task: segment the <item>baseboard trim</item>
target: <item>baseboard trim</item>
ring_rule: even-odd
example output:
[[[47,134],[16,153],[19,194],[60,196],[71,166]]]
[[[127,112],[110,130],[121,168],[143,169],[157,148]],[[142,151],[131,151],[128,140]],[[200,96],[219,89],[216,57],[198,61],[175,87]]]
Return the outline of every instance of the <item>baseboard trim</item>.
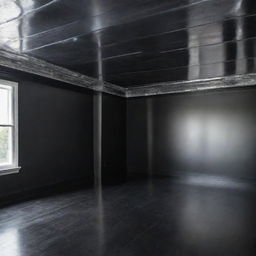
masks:
[[[88,182],[79,180],[73,180],[69,181],[62,181],[54,184],[46,185],[41,187],[18,191],[5,195],[0,195],[0,207],[2,207],[22,202],[34,199],[46,197],[53,195],[74,191],[86,188],[91,188],[93,187],[93,183],[92,181]]]

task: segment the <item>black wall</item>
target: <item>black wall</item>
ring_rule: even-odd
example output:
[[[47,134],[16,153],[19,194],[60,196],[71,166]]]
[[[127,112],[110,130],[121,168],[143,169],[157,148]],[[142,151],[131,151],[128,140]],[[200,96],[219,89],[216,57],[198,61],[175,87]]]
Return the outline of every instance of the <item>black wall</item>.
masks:
[[[93,102],[92,94],[86,90],[82,89],[77,89],[66,84],[56,82],[48,79],[44,79],[34,76],[1,68],[0,73],[0,78],[19,82],[18,88],[19,90],[19,164],[22,168],[19,174],[0,176],[0,196],[60,183],[65,182],[71,183],[82,182],[91,184],[93,181],[93,130],[92,126]]]
[[[102,178],[104,183],[112,183],[121,182],[126,179],[126,99],[119,97],[106,94],[103,94],[102,101]]]
[[[256,153],[256,89],[238,89],[148,97],[144,98],[125,99],[109,95],[103,94],[102,147],[102,176],[104,182],[124,181],[126,177],[126,168],[129,175],[154,175],[167,176],[190,173],[199,173],[256,179]],[[22,168],[19,174],[0,176],[0,196],[64,182],[74,183],[80,181],[93,184],[93,96],[91,92],[83,89],[77,89],[69,85],[1,68],[0,78],[19,82],[19,163]]]
[[[127,163],[129,175],[159,175],[168,176],[180,174],[196,173],[200,173],[233,177],[256,179],[256,89],[233,89],[231,90],[225,90],[194,93],[180,94],[129,99],[127,105]]]

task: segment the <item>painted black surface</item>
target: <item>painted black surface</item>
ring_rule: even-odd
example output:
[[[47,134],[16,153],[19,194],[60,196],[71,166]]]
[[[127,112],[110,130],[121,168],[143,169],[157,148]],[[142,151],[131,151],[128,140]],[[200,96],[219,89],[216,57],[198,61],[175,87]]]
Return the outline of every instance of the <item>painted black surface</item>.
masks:
[[[151,172],[155,175],[162,175],[167,176],[200,173],[211,175],[241,178],[252,179],[256,179],[256,174],[255,170],[256,164],[255,156],[256,152],[256,105],[255,101],[256,93],[256,89],[236,90],[232,89],[223,91],[192,93],[150,97],[146,98],[129,99],[127,105],[127,163],[129,175],[147,175]]]
[[[256,197],[255,190],[251,190],[247,184],[240,188],[230,187],[214,187],[194,186],[177,182],[171,182],[168,178],[146,182],[134,183],[105,188],[101,195],[92,190],[83,190],[79,192],[66,194],[28,202],[10,207],[0,209],[0,245],[1,255],[16,256],[67,256],[73,255],[106,256],[118,255],[123,256],[157,255],[162,256],[202,256],[233,255],[254,256],[256,252],[255,245],[256,236],[254,231],[256,227],[255,218],[256,211],[255,202]]]
[[[65,84],[54,81],[1,68],[1,78],[17,81],[19,92],[19,164],[22,168],[19,174],[0,176],[0,196],[8,195],[14,193],[18,193],[60,183],[70,184],[80,182],[90,184],[93,182],[93,159],[92,94],[84,89],[79,89],[71,87]]]
[[[98,70],[98,52],[101,51],[104,80],[126,87],[144,84],[169,81],[186,80],[255,72],[255,49],[254,44],[256,33],[255,29],[256,5],[254,0],[208,0],[156,1],[152,0],[120,1],[106,0],[108,1],[76,0],[72,1],[64,0],[19,1],[5,0],[0,16],[0,47],[7,49],[28,54],[97,78]]]
[[[147,101],[149,98],[142,99],[144,98],[139,98],[135,99],[128,99],[127,102],[127,174],[130,176],[143,176],[148,175],[148,158],[149,160],[148,151],[148,138],[149,136],[147,128],[148,126],[147,118],[148,120]]]
[[[102,179],[103,183],[115,183],[122,182],[126,180],[126,99],[120,97],[104,94],[102,96]]]

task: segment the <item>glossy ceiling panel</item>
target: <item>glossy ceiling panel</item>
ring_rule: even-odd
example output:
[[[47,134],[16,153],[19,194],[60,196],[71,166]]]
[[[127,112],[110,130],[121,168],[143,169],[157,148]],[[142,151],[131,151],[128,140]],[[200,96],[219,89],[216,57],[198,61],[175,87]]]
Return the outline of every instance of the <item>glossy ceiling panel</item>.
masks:
[[[5,49],[27,54],[90,76],[97,77],[99,64],[103,67],[103,79],[121,86],[136,86],[150,83],[183,80],[187,80],[253,72],[255,68],[256,32],[256,0],[165,0],[161,1],[149,0],[118,0],[0,0],[0,46]]]
[[[132,73],[136,72],[149,71],[166,68],[165,69],[191,65],[202,65],[219,62],[223,62],[237,59],[254,57],[254,45],[256,45],[256,39],[254,38],[237,41],[232,41],[224,43],[201,46],[201,47],[184,48],[176,51],[150,52],[149,53],[143,52],[135,52],[131,54],[117,58],[103,58],[103,69],[106,73],[110,75],[115,74]],[[194,52],[198,52],[198,58],[190,58],[190,55]],[[89,69],[91,65],[91,62],[84,65],[83,68]],[[243,51],[238,51],[239,44],[243,46]],[[78,71],[82,63],[79,63],[76,67]],[[140,64],[143,63],[143,66]]]
[[[175,11],[168,11],[145,18],[138,19],[132,22],[118,24],[110,26],[104,25],[104,29],[95,29],[92,27],[87,27],[90,24],[84,20],[73,23],[68,23],[63,26],[58,26],[53,29],[47,30],[41,33],[22,38],[26,43],[26,48],[23,49],[24,52],[29,52],[47,46],[60,43],[64,40],[67,41],[81,37],[93,33],[93,34],[98,33],[101,41],[101,46],[106,46],[110,44],[117,44],[129,40],[133,40],[154,35],[156,36],[163,33],[168,33],[182,29],[199,26],[213,22],[217,22],[221,23],[217,29],[219,33],[221,29],[223,20],[239,16],[246,14],[243,12],[234,12],[230,11],[229,8],[232,10],[233,5],[229,5],[228,12],[222,17],[216,16],[216,10],[209,7],[209,6],[212,1],[216,1],[221,7],[221,3],[225,0],[209,0],[196,5],[192,5],[193,9],[207,8],[211,9],[211,13],[205,12],[194,15],[188,21],[189,9],[187,8],[182,8]],[[249,13],[256,13],[256,9],[251,7]],[[95,37],[91,36],[95,42]],[[207,4],[207,7],[203,6]]]
[[[219,27],[221,27],[221,23],[215,23],[203,26],[177,31],[178,32],[167,33],[142,39],[134,40],[122,43],[109,44],[101,48],[103,59],[107,58],[124,57],[130,54],[135,55],[139,53],[161,53],[161,54],[193,47],[209,45],[238,40],[240,41],[245,38],[251,38],[256,36],[256,28],[254,25],[256,21],[256,15],[248,17],[223,21],[223,35],[219,35]],[[86,64],[97,60],[97,48],[95,40],[96,40],[95,36],[90,35],[67,41],[64,43],[55,44],[33,52],[34,55],[40,58],[47,56],[47,59],[53,62],[57,61],[57,62],[66,57],[69,62],[69,65]],[[243,30],[244,32],[238,39],[233,29],[235,23],[236,24],[240,22],[244,24]],[[188,46],[188,34],[194,34],[199,35],[200,41],[193,37],[192,36]],[[74,54],[63,56],[63,50],[69,51]],[[76,43],[74,48],[74,40]]]
[[[185,80],[202,79],[220,77],[232,75],[237,74],[244,74],[254,72],[256,72],[256,58],[252,59],[243,59],[235,61],[230,61],[218,63],[214,63],[206,65],[197,66],[182,67],[169,70],[167,69],[159,70],[148,72],[149,71],[133,74],[127,74],[112,76],[110,78],[111,81],[116,84],[122,84],[126,87],[135,87],[143,85],[151,84],[169,81],[176,81]]]

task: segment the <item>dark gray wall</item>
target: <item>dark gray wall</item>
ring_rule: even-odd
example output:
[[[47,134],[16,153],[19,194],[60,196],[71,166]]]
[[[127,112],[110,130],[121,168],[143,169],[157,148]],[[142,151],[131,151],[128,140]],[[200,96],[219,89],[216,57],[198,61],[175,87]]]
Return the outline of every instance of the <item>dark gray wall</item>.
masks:
[[[103,94],[102,99],[102,178],[104,183],[113,183],[124,181],[126,177],[126,99],[119,97],[106,94]]]
[[[30,75],[20,73],[1,68],[0,73],[0,78],[12,80],[19,82],[19,163],[22,168],[19,174],[0,176],[0,196],[46,186],[63,182],[78,182],[92,183],[93,179],[93,155],[92,102],[93,98],[91,93],[83,89],[76,89],[71,86]]]
[[[143,98],[129,99],[127,105],[127,163],[129,175],[146,175],[151,173],[154,175],[171,175],[193,173],[199,173],[244,178],[256,179],[256,89],[235,89],[231,90],[226,90],[197,93],[180,94]]]

